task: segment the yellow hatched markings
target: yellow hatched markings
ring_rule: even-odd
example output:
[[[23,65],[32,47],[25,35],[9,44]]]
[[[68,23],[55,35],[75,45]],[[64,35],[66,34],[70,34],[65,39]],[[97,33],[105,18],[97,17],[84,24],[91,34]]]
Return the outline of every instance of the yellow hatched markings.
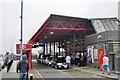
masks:
[[[36,75],[37,75],[43,80],[45,80],[41,73],[37,70],[33,68],[36,73]]]

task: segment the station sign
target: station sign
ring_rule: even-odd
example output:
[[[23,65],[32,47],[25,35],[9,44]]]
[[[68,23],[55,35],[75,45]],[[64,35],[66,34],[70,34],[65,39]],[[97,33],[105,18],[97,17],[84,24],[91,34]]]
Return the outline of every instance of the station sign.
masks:
[[[21,44],[16,44],[16,49],[19,50],[21,49],[21,46],[23,50],[31,50],[32,49],[32,45],[30,44],[22,44],[22,47]]]

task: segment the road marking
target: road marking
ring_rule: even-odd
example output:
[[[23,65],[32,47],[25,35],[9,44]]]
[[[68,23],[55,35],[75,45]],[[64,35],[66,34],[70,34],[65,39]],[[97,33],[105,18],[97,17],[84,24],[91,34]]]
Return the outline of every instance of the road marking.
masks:
[[[81,72],[89,73],[93,76],[99,78],[104,78],[100,76],[92,73],[92,75],[90,71],[84,70],[82,71],[76,68],[73,69],[80,71]]]
[[[43,80],[45,80],[41,73],[37,70],[33,68],[37,75]]]
[[[35,70],[34,71],[37,77],[39,77],[39,76]]]
[[[66,75],[73,77],[74,76],[67,73],[60,70],[55,70]]]

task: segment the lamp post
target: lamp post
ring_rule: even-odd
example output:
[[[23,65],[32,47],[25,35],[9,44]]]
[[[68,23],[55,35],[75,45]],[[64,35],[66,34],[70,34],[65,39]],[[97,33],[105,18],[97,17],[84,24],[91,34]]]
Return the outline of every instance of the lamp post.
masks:
[[[20,53],[22,56],[22,49],[23,45],[22,47],[23,43],[22,44],[23,40],[23,0],[21,0],[21,17],[20,15],[21,21],[21,31],[20,35],[21,33],[20,42],[21,46]]]

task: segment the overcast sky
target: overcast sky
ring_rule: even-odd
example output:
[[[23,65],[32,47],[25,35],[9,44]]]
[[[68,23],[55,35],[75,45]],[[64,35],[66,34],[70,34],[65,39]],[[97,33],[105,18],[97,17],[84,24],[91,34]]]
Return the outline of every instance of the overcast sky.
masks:
[[[77,17],[88,18],[113,17],[117,17],[118,13],[118,1],[120,0],[24,0],[24,4],[23,9],[24,7],[23,16],[23,43],[27,43],[29,40],[40,27],[43,24],[50,14],[54,14],[70,16]],[[20,10],[21,3],[19,2],[22,0],[0,0],[0,53],[5,53],[5,51],[9,51],[9,52],[13,51],[15,53],[16,48],[15,46],[20,43],[19,38],[20,40],[20,14],[21,16],[20,12],[21,8]]]

